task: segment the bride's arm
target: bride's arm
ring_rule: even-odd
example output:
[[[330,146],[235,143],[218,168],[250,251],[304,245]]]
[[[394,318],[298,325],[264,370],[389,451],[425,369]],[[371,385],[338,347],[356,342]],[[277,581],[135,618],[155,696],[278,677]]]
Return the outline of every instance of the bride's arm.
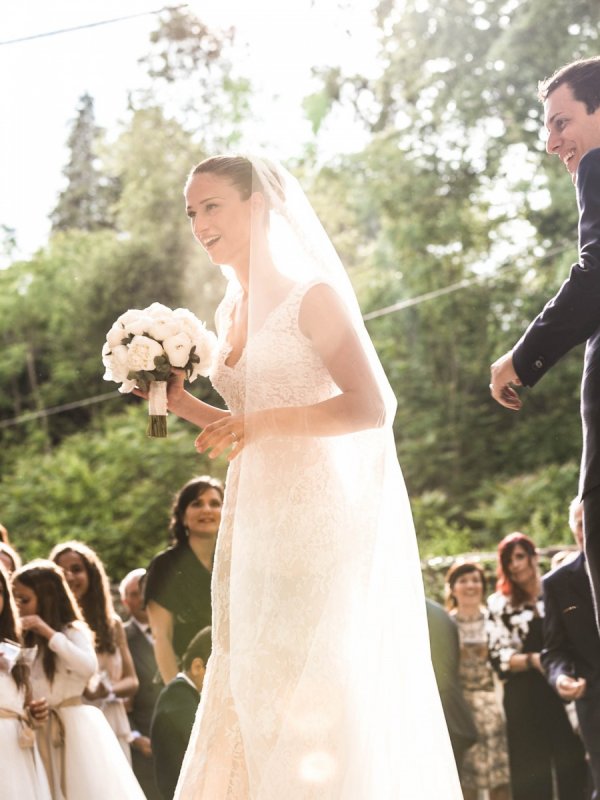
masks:
[[[385,408],[384,401],[367,356],[342,301],[332,288],[325,284],[318,284],[307,292],[300,307],[299,322],[300,330],[312,343],[341,393],[314,405],[296,408],[290,407],[272,409],[267,412],[277,433],[283,435],[331,436],[379,427],[385,422]]]
[[[202,428],[214,422],[230,416],[229,412],[215,407],[200,400],[185,390],[183,385],[185,372],[181,371],[172,374],[169,380],[168,393],[168,410],[180,417]]]
[[[211,457],[217,456],[231,444],[234,437],[242,443],[245,436],[279,435],[334,436],[382,426],[385,421],[385,404],[367,356],[341,299],[328,285],[318,284],[306,293],[300,308],[299,325],[302,332],[312,343],[341,393],[311,406],[273,408],[251,414],[247,417],[231,416],[217,420],[207,426],[196,440],[196,448],[201,451],[211,449]],[[236,456],[242,449],[241,444],[231,454]]]

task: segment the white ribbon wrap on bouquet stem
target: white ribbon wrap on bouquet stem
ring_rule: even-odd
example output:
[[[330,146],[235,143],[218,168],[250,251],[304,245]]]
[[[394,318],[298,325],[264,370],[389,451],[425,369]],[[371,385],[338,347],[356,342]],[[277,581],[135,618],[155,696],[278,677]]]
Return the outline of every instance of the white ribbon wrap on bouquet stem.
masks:
[[[150,416],[167,416],[167,381],[152,381],[149,386],[149,398],[148,412]]]
[[[149,402],[148,406],[149,416],[147,431],[148,436],[155,438],[165,438],[167,435],[167,381],[152,381],[149,386],[148,398]]]

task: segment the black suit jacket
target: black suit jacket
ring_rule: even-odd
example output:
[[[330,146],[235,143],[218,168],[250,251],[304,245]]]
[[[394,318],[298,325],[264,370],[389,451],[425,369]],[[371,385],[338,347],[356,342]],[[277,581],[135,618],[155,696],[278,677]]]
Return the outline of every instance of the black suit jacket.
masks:
[[[164,684],[154,682],[155,677],[158,673],[153,647],[147,638],[133,621],[129,620],[124,626],[129,647],[139,681],[139,688],[133,700],[133,709],[129,716],[132,730],[138,730],[143,736],[149,736],[152,717],[155,705]]]
[[[584,677],[588,683],[585,696],[576,702],[582,736],[587,750],[600,751],[600,637],[596,627],[590,582],[585,566],[585,557],[582,552],[574,561],[565,564],[543,577],[543,586],[545,606],[544,629],[544,647],[541,658],[549,682],[555,689],[558,676],[562,673],[575,677]]]
[[[431,657],[445,718],[458,768],[460,768],[464,752],[477,741],[477,733],[471,712],[462,692],[459,675],[460,649],[458,631],[455,623],[443,608],[433,601],[426,599],[427,617],[431,650]]]
[[[173,796],[192,729],[200,695],[184,678],[177,676],[162,691],[158,700],[151,726],[151,740],[154,762],[156,783],[164,800],[171,800]]]
[[[587,342],[586,346],[582,390],[582,410],[584,441],[579,493],[582,498],[586,493],[600,485],[600,147],[587,152],[581,160],[577,170],[577,199],[579,211],[579,262],[572,266],[569,277],[564,283],[557,294],[531,324],[513,350],[513,365],[522,383],[532,387],[558,359],[577,344]]]

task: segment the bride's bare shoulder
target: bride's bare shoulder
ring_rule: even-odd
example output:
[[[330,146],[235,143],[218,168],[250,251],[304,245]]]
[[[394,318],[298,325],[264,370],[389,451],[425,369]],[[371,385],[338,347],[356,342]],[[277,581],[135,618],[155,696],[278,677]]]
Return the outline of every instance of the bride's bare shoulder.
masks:
[[[330,284],[323,282],[319,282],[308,287],[301,300],[298,317],[298,324],[301,331],[307,338],[313,338],[316,332],[326,327],[330,330],[333,325],[346,324],[349,320],[348,312],[340,296]]]

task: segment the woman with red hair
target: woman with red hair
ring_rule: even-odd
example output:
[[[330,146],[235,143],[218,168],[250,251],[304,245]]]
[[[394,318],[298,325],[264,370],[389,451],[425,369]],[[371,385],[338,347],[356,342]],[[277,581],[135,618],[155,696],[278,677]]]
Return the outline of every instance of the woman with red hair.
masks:
[[[542,626],[544,611],[536,550],[533,540],[516,531],[505,537],[498,546],[497,591],[487,600],[491,616],[490,635],[490,656],[494,667],[505,682],[504,695],[513,800],[547,800],[553,796],[552,768],[555,772],[559,800],[582,800],[585,796],[586,767],[583,746],[571,726],[561,700],[546,681],[540,659],[543,639]]]

